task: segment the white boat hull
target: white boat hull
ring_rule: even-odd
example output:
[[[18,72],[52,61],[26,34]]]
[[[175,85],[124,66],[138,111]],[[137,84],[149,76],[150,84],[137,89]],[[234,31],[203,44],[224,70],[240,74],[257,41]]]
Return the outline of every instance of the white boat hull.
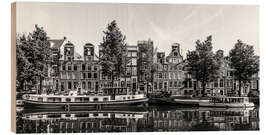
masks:
[[[207,102],[209,103],[205,102],[201,102],[200,101],[199,106],[204,107],[219,107],[234,108],[248,108],[256,106],[253,104],[255,103],[226,103],[228,104],[224,103],[213,103]]]

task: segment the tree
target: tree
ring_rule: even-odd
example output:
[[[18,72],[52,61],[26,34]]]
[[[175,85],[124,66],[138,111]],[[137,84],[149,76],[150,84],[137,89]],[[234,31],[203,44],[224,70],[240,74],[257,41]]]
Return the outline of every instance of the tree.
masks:
[[[24,90],[25,81],[30,81],[32,80],[33,72],[31,72],[32,65],[29,61],[28,58],[29,52],[31,52],[32,51],[30,46],[27,41],[27,39],[24,34],[20,37],[21,36],[17,35],[16,40],[16,75],[17,89],[18,91],[23,90]]]
[[[113,87],[115,77],[119,77],[125,73],[125,66],[127,62],[124,60],[126,60],[127,50],[125,40],[125,36],[123,36],[120,30],[117,26],[117,24],[115,20],[113,21],[107,26],[107,30],[102,32],[106,35],[103,37],[103,41],[100,46],[101,46],[101,50],[100,63],[102,67],[102,74],[104,74],[106,76],[111,76],[112,85]]]
[[[203,90],[202,91],[202,95],[205,96],[205,91],[206,83],[213,80],[213,79],[217,77],[219,68],[219,64],[217,57],[215,57],[215,55],[212,50],[212,36],[208,36],[206,40],[203,42],[202,42],[199,40],[197,40],[196,45],[196,49],[192,51],[189,51],[187,55],[188,69],[189,74],[191,74],[194,78],[202,83]]]
[[[230,50],[229,55],[229,56],[231,63],[232,68],[235,69],[234,74],[236,80],[238,80],[239,84],[239,93],[238,91],[239,96],[241,96],[241,92],[242,82],[249,82],[253,74],[256,74],[259,70],[259,57],[254,54],[254,50],[253,46],[247,44],[242,42],[241,40],[237,40],[237,42],[232,50]]]
[[[20,87],[18,88],[22,88],[25,82],[25,81],[30,82],[31,82],[32,86],[37,83],[38,79],[39,80],[40,87],[40,91],[42,87],[42,81],[47,75],[47,68],[50,61],[51,52],[50,48],[50,44],[48,40],[47,33],[43,30],[42,26],[41,28],[36,25],[35,24],[35,29],[33,33],[29,33],[27,37],[23,34],[22,36],[17,38],[16,48],[17,78],[18,83],[19,81]]]
[[[48,64],[50,64],[51,60],[51,55],[50,42],[48,41],[49,37],[48,37],[46,32],[43,29],[43,27],[38,27],[38,25],[35,25],[35,29],[32,34],[31,32],[30,35],[31,37],[30,41],[31,45],[34,47],[33,55],[33,59],[35,71],[35,76],[39,79],[40,89],[42,88],[42,82],[44,79],[48,74]]]

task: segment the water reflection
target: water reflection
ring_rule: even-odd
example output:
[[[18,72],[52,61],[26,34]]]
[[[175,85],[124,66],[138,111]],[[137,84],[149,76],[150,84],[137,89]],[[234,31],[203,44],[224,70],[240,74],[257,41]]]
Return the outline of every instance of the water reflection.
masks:
[[[148,109],[126,108],[122,108],[110,110],[85,110],[75,109],[68,112],[60,110],[24,110],[19,107],[17,114],[17,132],[20,133],[67,133],[90,132],[138,132],[145,131],[143,132],[156,131],[181,131],[226,130],[259,130],[259,113],[257,108],[247,109],[240,109],[238,108],[234,109],[212,108],[177,108],[155,107],[151,107]]]

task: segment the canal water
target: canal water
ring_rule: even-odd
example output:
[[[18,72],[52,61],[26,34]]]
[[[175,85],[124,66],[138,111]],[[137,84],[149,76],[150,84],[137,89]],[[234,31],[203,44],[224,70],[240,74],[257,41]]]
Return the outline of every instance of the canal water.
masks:
[[[87,110],[80,108],[73,108],[69,111],[59,110],[25,109],[22,107],[17,107],[17,133],[80,133],[103,132],[151,132],[186,131],[214,131],[219,130],[223,131],[244,130],[259,130],[259,107],[245,109],[233,108],[204,108],[170,107],[161,107],[151,106],[148,108],[135,108],[137,107],[126,108],[95,110]]]

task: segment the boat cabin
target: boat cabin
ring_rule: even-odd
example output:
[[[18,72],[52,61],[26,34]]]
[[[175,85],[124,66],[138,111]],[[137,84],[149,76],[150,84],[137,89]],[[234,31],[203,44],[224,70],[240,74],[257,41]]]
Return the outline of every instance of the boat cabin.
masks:
[[[119,87],[114,87],[112,88],[103,88],[103,94],[108,95],[127,95],[127,90],[128,92],[127,88]]]
[[[248,97],[211,97],[210,100],[210,102],[219,103],[244,103],[249,102],[249,101]]]

